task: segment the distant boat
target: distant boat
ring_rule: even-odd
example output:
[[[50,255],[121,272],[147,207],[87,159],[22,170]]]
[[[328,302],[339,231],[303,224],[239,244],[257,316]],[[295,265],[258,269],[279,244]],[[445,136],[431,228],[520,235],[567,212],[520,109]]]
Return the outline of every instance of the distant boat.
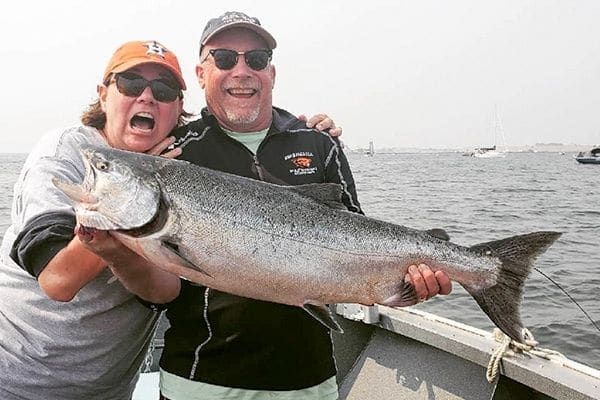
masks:
[[[573,157],[575,158],[577,162],[584,164],[600,164],[600,147],[596,147],[587,152],[580,152],[575,156]]]
[[[506,143],[503,126],[500,117],[496,107],[494,112],[493,133],[493,146],[489,147],[483,147],[475,148],[470,154],[471,156],[479,158],[498,158],[507,156],[505,151],[499,151],[496,146],[499,135],[502,139],[504,148],[506,148]]]
[[[374,145],[373,141],[370,141],[369,143],[369,147],[367,151],[366,152],[367,155],[372,156],[373,156],[375,152],[374,149]]]
[[[486,147],[476,148],[471,155],[474,157],[481,158],[496,158],[505,157],[505,152],[501,152],[496,149],[496,145],[495,145],[491,147]]]

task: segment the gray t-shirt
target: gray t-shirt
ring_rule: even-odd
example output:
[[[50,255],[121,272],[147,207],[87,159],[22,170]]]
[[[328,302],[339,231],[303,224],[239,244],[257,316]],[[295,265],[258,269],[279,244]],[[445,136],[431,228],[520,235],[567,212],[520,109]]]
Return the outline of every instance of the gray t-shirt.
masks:
[[[78,149],[85,143],[105,144],[98,131],[91,127],[78,126],[50,132],[43,137],[28,156],[14,189],[11,225],[4,234],[0,255],[0,399],[57,400],[122,400],[130,399],[155,326],[157,314],[140,304],[113,276],[108,268],[78,293],[72,301],[66,303],[51,300],[41,290],[35,277],[15,263],[9,256],[13,242],[25,225],[35,217],[50,212],[74,213],[71,201],[52,184],[52,177],[74,182],[82,182],[85,171]]]

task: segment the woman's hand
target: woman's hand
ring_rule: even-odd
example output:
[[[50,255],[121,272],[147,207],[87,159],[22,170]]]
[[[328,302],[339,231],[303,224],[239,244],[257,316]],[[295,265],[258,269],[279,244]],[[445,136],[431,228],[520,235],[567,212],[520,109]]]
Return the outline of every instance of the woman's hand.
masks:
[[[154,155],[172,159],[178,157],[182,152],[181,148],[175,148],[167,150],[175,141],[175,136],[168,136],[156,145],[147,151],[146,150],[146,154]]]

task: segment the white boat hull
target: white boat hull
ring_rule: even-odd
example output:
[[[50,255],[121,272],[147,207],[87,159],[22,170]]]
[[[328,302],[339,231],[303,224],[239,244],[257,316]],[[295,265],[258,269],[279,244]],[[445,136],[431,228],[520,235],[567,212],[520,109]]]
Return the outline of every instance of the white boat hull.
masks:
[[[502,158],[506,156],[506,153],[497,151],[496,150],[492,150],[492,151],[481,152],[477,152],[473,153],[473,157],[480,158]]]

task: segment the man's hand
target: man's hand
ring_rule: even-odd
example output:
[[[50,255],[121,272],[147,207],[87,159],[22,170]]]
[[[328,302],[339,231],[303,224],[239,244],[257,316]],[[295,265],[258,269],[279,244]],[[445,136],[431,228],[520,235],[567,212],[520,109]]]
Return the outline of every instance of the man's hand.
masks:
[[[327,129],[330,136],[337,137],[342,135],[342,127],[336,127],[335,122],[329,117],[325,114],[316,114],[309,119],[304,115],[299,115],[297,118],[305,122],[308,128],[314,128],[318,130],[323,131]]]
[[[420,264],[419,266],[413,265],[409,267],[408,272],[405,277],[405,282],[412,284],[414,286],[419,302],[425,301],[438,294],[447,295],[452,291],[452,284],[447,274],[442,271],[433,272],[426,264]]]

